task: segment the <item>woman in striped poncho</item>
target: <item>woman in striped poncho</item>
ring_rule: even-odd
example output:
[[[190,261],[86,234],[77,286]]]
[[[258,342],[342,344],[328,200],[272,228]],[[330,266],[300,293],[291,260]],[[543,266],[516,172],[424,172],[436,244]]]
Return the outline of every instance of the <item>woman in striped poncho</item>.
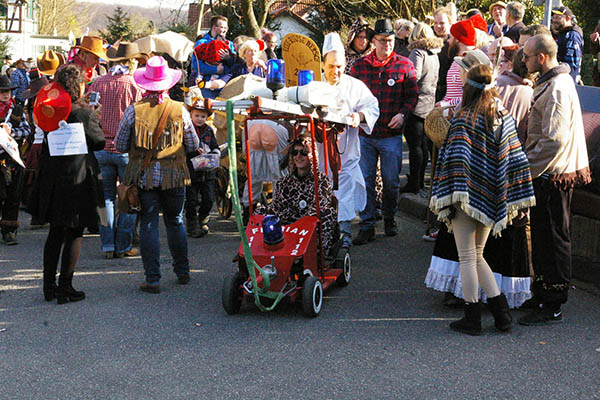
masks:
[[[506,299],[500,292],[491,269],[483,257],[483,250],[490,232],[497,236],[514,219],[522,215],[522,210],[535,205],[535,201],[528,162],[517,136],[514,119],[504,110],[497,96],[491,68],[486,65],[479,65],[469,70],[463,92],[462,106],[453,119],[447,138],[440,151],[435,173],[430,207],[454,234],[459,256],[462,288],[465,301],[465,318],[450,324],[451,329],[474,335],[481,335],[481,311],[478,299],[478,284],[480,284],[488,299],[488,304],[495,319],[496,329],[507,332],[512,324]]]

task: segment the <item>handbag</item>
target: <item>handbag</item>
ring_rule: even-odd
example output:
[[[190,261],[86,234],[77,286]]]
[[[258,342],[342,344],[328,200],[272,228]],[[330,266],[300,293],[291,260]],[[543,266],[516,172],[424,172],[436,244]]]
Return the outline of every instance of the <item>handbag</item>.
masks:
[[[117,186],[117,207],[120,212],[131,214],[138,214],[141,210],[141,206],[137,184],[132,184],[128,185],[121,183]],[[172,104],[169,100],[163,110],[156,129],[153,136],[152,149],[147,151],[142,164],[141,171],[145,171],[151,160],[156,153],[156,148],[160,137],[166,124],[167,117],[170,113],[171,105]]]

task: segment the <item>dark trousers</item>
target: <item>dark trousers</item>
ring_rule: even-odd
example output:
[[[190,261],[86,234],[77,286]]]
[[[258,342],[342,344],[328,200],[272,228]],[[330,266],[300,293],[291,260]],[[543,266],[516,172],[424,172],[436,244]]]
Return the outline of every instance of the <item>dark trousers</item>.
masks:
[[[193,221],[198,215],[200,222],[207,217],[208,217],[214,202],[214,179],[209,179],[201,182],[192,182],[191,186],[186,188],[185,216],[187,221]]]
[[[563,190],[558,189],[548,180],[538,178],[533,180],[533,184],[536,200],[536,206],[531,208],[531,226],[532,258],[534,273],[533,293],[542,303],[559,305],[567,301],[569,284],[571,277],[571,243],[569,218],[571,201],[573,189]]]
[[[23,182],[23,168],[9,158],[4,160],[5,165],[0,165],[0,217],[1,215],[0,224],[2,233],[15,232],[18,227],[18,218]]]
[[[81,240],[83,233],[83,227],[72,228],[68,227],[58,226],[51,224],[44,248],[43,262],[44,264],[43,272],[44,280],[44,287],[49,288],[55,285],[56,274],[59,259],[62,250],[61,266],[59,282],[59,286],[65,286],[71,282],[78,259],[81,246]]]
[[[429,150],[426,136],[424,130],[424,119],[414,115],[411,115],[408,119],[404,135],[409,148],[409,160],[410,170],[408,182],[408,186],[416,192],[417,191],[424,187],[424,176],[428,160]]]

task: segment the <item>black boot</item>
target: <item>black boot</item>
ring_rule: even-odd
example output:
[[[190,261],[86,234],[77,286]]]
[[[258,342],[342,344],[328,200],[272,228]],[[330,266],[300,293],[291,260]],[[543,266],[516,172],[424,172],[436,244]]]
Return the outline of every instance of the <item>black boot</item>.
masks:
[[[186,221],[186,231],[188,236],[190,237],[194,237],[194,234],[197,232],[198,228],[198,221],[197,216],[187,216]]]
[[[457,321],[450,323],[450,328],[453,330],[475,336],[479,336],[482,332],[481,323],[481,310],[479,302],[475,303],[469,303],[465,302],[464,309],[465,317]]]
[[[488,298],[487,301],[489,309],[493,316],[495,320],[495,326],[497,330],[504,332],[511,330],[512,318],[509,311],[509,307],[504,293],[497,296],[492,298]]]
[[[46,301],[51,301],[55,299],[55,293],[57,289],[56,280],[56,268],[44,267],[43,276],[43,291],[44,297]]]
[[[81,300],[85,299],[85,293],[82,291],[78,291],[73,288],[72,284],[72,280],[73,274],[69,274],[69,276],[63,276],[62,272],[59,278],[59,285],[55,292],[58,304],[64,304],[70,301],[71,302],[81,301]]]

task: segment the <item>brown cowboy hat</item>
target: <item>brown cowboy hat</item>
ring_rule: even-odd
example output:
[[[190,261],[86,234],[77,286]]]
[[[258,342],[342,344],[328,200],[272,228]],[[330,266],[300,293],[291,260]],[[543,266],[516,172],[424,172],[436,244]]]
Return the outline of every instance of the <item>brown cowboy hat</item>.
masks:
[[[41,74],[46,75],[55,75],[56,71],[61,65],[65,64],[65,59],[63,55],[52,50],[46,50],[42,55],[37,57],[37,65],[39,70]]]
[[[116,50],[112,50],[114,47],[109,48],[107,52],[108,60],[113,62],[129,60],[130,59],[138,59],[142,58],[147,60],[150,56],[146,53],[140,52],[139,48],[137,43],[125,42],[121,42]],[[114,52],[114,54],[109,54],[109,52],[112,53]]]
[[[92,36],[84,36],[81,41],[81,44],[73,47],[75,48],[86,51],[106,60],[107,58],[106,52],[103,46],[103,41],[100,37]]]
[[[185,104],[186,109],[190,112],[195,109],[200,110],[205,112],[210,116],[211,116],[213,112],[212,107],[212,100],[208,98],[195,98],[192,103],[191,105]]]

